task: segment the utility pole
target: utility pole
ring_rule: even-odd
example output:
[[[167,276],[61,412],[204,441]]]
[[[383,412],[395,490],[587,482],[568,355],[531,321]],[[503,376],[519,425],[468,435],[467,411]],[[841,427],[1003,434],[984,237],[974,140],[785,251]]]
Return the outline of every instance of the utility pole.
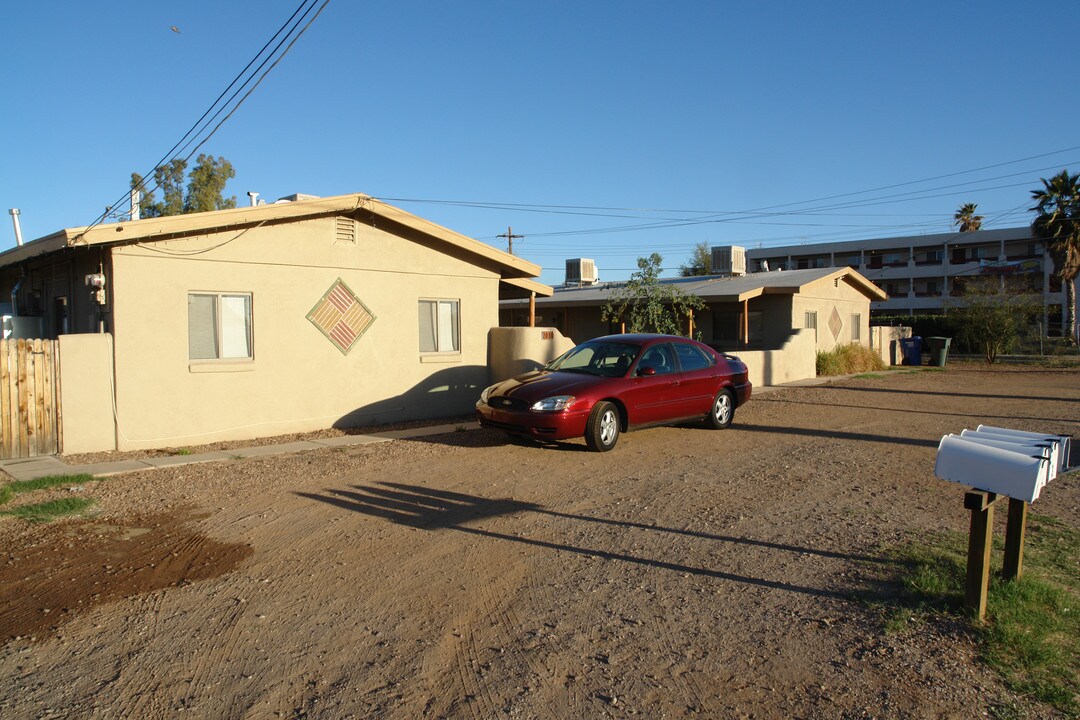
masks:
[[[512,233],[512,229],[509,225],[506,233],[497,235],[497,237],[504,238],[508,239],[508,253],[512,255],[513,253],[513,239],[518,238],[523,238],[525,235],[515,234]]]

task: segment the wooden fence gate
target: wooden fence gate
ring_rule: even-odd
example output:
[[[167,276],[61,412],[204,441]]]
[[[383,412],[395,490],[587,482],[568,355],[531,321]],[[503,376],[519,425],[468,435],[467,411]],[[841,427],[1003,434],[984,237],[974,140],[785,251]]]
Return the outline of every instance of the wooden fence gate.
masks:
[[[0,459],[25,458],[59,453],[62,449],[58,343],[54,340],[0,340],[0,455]]]

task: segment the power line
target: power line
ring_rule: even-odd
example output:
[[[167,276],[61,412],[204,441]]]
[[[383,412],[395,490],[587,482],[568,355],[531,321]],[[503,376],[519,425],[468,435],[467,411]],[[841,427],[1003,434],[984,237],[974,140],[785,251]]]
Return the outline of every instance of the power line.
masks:
[[[180,159],[180,154],[197,142],[183,159],[185,163],[199,150],[236,111],[285,56],[325,8],[330,0],[324,0],[318,10],[303,27],[297,30],[320,0],[303,0],[289,18],[264,45],[191,127],[158,162],[147,175],[174,160]],[[113,208],[119,206],[128,197],[127,192],[88,226],[87,231],[109,218]],[[227,114],[207,133],[207,129],[223,113]],[[161,186],[155,182],[146,192],[152,192]],[[261,64],[248,74],[252,67],[262,57]],[[237,97],[246,87],[248,91],[233,104]],[[277,43],[267,55],[267,49],[276,39]],[[232,94],[222,104],[222,100],[231,90]],[[255,80],[256,76],[263,68],[268,68]],[[246,79],[237,86],[238,81],[246,75]]]

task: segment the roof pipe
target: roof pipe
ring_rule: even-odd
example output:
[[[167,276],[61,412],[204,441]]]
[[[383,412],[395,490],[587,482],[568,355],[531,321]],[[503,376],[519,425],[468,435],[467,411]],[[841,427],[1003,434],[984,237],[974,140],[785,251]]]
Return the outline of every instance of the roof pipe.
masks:
[[[23,244],[22,232],[19,220],[20,211],[17,207],[9,209],[9,213],[12,217],[17,246],[22,246]]]
[[[250,200],[250,206],[254,207],[257,206],[257,198],[260,193],[252,191],[248,191],[247,194]]]

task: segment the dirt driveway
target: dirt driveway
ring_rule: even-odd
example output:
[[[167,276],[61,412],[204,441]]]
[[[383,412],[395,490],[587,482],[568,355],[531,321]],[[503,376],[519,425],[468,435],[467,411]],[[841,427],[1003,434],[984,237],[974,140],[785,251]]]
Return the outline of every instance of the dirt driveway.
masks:
[[[976,718],[1007,704],[1044,718],[1047,711],[1012,695],[976,660],[977,646],[959,624],[933,620],[887,636],[869,599],[889,590],[872,579],[888,560],[881,549],[927,529],[967,531],[962,488],[932,478],[933,455],[940,435],[983,423],[1080,435],[1080,371],[949,369],[762,394],[738,412],[732,429],[662,428],[624,435],[612,454],[587,453],[582,442],[542,448],[510,445],[497,433],[477,430],[409,441],[167,469],[111,478],[88,487],[100,513],[91,520],[32,526],[0,517],[0,718],[631,718]],[[1080,525],[1080,480],[1075,476],[1050,485],[1032,510]]]

